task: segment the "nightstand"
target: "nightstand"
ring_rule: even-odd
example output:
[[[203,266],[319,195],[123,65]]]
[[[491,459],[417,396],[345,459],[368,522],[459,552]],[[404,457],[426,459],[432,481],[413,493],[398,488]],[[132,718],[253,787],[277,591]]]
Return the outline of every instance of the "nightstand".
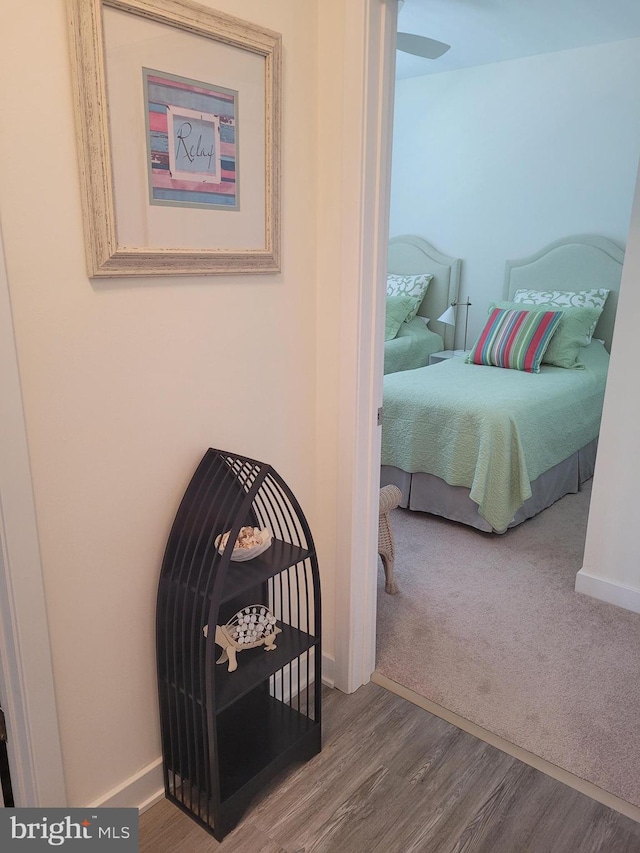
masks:
[[[430,366],[440,362],[451,358],[455,356],[462,356],[466,355],[469,351],[459,350],[445,350],[430,354],[429,363]]]

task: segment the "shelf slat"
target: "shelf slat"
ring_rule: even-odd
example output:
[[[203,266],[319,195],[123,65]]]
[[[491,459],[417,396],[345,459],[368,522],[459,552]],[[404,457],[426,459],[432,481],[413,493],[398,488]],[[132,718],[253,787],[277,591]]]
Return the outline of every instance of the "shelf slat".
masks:
[[[282,628],[282,632],[276,636],[276,650],[268,652],[261,646],[237,653],[238,667],[234,672],[228,672],[228,663],[215,665],[215,683],[217,712],[222,711],[231,703],[277,672],[306,651],[318,644],[320,639],[293,627],[279,622],[277,626]],[[198,691],[186,690],[182,683],[176,684],[174,678],[168,678],[166,673],[159,672],[159,678],[170,690],[175,691],[185,700],[202,704],[202,699]],[[221,646],[216,646],[216,659],[222,652]],[[178,666],[177,671],[185,671],[184,666]]]
[[[283,667],[318,643],[319,639],[286,624],[278,623],[278,627],[282,627],[282,633],[277,635],[275,651],[267,652],[262,646],[237,653],[238,668],[233,672],[228,672],[228,663],[216,664],[215,681],[216,712],[219,713]]]
[[[221,801],[223,802],[233,795],[279,756],[302,739],[319,724],[271,696],[256,697],[251,695],[237,702],[218,718],[219,765],[221,784]]]
[[[261,555],[245,562],[230,562],[225,581],[225,586],[221,603],[228,601],[250,588],[266,581],[283,571],[307,559],[312,556],[312,552],[295,545],[279,540],[274,539],[270,548]],[[179,576],[161,577],[161,583],[172,584],[188,589],[193,594],[210,599],[212,591],[212,584],[206,579],[200,581],[200,586],[196,586],[193,580],[184,580]],[[211,572],[217,570],[212,566],[207,570]]]
[[[301,562],[311,556],[310,551],[280,540],[274,539],[271,546],[264,553],[253,559],[245,562],[230,562],[225,581],[222,603],[228,601],[246,590],[263,582],[285,570]]]

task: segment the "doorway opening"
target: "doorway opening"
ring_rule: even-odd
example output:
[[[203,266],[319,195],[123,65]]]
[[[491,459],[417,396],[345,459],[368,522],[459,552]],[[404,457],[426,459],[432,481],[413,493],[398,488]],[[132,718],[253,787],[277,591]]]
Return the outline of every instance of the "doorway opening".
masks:
[[[568,235],[594,235],[625,246],[640,150],[640,115],[628,110],[640,75],[637,37],[625,35],[602,44],[582,44],[485,65],[406,77],[396,87],[390,234],[422,237],[443,254],[461,259],[462,269],[456,303],[470,302],[469,343],[474,343],[485,325],[490,302],[501,302],[506,260],[528,258]],[[379,585],[378,605],[387,620],[377,639],[387,677],[490,731],[501,730],[510,741],[640,805],[640,791],[628,788],[629,776],[613,782],[620,739],[602,740],[587,750],[577,742],[597,716],[575,697],[597,697],[602,715],[596,729],[611,731],[635,718],[619,704],[628,675],[608,687],[608,672],[620,667],[586,668],[585,661],[621,660],[615,636],[623,627],[635,638],[639,618],[623,611],[616,613],[614,631],[601,604],[574,594],[575,575],[581,567],[589,504],[589,482],[583,488],[501,537],[420,513],[418,495],[416,511],[400,510],[393,519],[399,596],[387,596]],[[391,417],[391,404],[413,386],[408,375],[385,383],[385,412]],[[435,28],[432,3],[430,36],[454,44],[456,35]],[[402,559],[419,573],[403,589]],[[519,679],[524,673],[532,679],[533,694],[524,696]],[[459,328],[453,345],[439,351],[465,349]],[[588,635],[576,631],[588,624],[595,644],[590,654]],[[496,711],[508,710],[511,716],[496,725]],[[597,139],[606,126],[614,127],[618,150],[608,132]],[[578,289],[537,285],[537,291]],[[586,117],[593,133],[579,133]],[[450,448],[458,440],[447,424]],[[567,768],[567,753],[577,756],[577,762]],[[560,740],[572,746],[562,754]],[[551,744],[550,731],[560,736]]]

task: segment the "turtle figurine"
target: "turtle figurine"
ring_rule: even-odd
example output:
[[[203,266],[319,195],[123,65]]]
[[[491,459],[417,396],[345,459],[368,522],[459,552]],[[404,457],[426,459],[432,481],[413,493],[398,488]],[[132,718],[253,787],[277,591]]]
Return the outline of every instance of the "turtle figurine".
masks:
[[[215,643],[223,648],[222,653],[215,663],[220,664],[229,662],[228,671],[233,673],[237,668],[237,652],[247,649],[264,645],[266,651],[272,651],[276,649],[275,639],[282,629],[277,626],[275,617],[265,605],[250,605],[240,610],[223,626],[217,625],[215,633]],[[203,628],[204,635],[208,636],[208,625]]]

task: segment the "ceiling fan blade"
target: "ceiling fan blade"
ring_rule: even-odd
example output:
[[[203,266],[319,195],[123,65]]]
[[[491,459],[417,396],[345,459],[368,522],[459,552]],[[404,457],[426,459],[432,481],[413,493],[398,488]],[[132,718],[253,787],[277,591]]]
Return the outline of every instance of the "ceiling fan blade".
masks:
[[[437,59],[450,49],[450,45],[424,36],[401,32],[397,32],[397,49],[414,55],[429,59]]]

